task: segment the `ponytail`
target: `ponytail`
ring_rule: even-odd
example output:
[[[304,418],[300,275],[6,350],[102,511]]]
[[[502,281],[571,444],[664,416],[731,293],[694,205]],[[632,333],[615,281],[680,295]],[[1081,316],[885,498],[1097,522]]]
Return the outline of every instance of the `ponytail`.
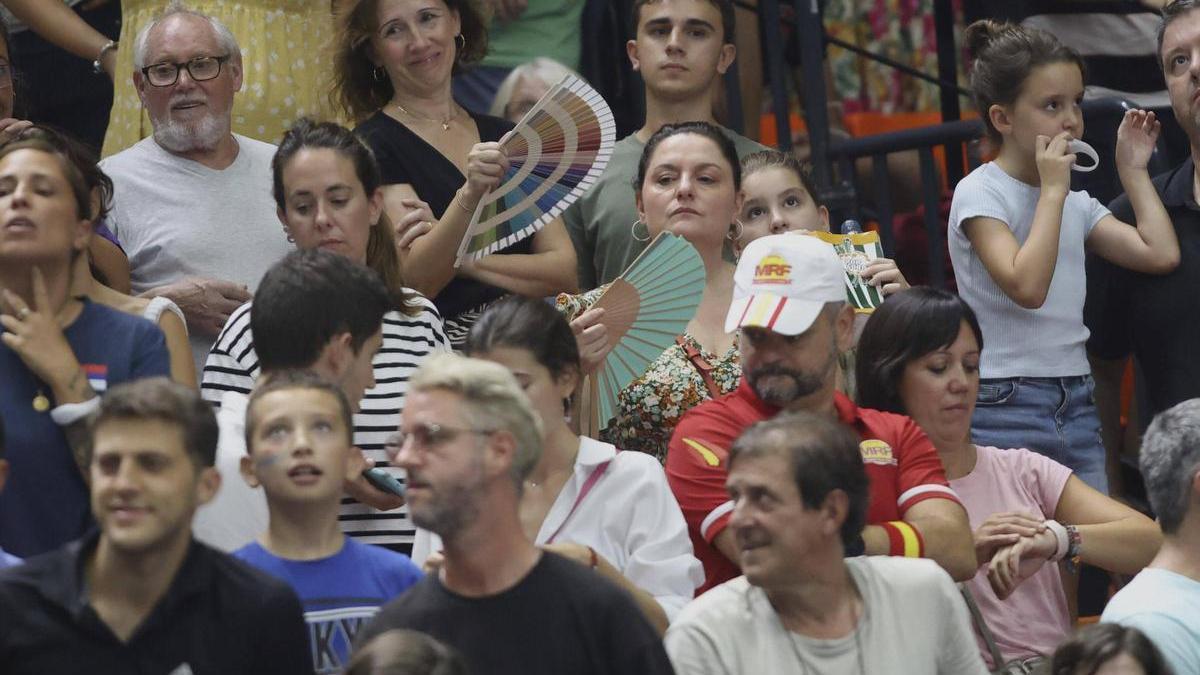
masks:
[[[1035,69],[1044,65],[1064,62],[1078,65],[1081,74],[1085,74],[1084,62],[1076,51],[1064,45],[1048,32],[1015,24],[985,19],[974,22],[966,28],[963,38],[970,65],[970,87],[977,107],[985,123],[989,137],[996,142],[1001,142],[1000,134],[991,121],[988,112],[993,105],[1012,105],[1020,94],[1025,81]]]

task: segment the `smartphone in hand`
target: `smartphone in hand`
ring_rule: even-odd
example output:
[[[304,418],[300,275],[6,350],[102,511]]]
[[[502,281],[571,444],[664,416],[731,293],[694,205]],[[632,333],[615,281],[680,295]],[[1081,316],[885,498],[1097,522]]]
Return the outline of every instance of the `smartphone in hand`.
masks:
[[[404,486],[393,476],[382,468],[374,467],[363,472],[363,475],[372,486],[382,491],[394,494],[400,497],[404,498]]]

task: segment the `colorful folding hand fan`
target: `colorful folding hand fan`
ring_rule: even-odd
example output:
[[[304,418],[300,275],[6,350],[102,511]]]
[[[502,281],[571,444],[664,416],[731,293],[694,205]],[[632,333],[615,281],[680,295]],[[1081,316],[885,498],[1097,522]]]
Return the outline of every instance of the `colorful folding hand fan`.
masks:
[[[530,236],[557,216],[591,187],[607,165],[615,142],[616,126],[611,110],[599,93],[579,77],[566,76],[547,93],[500,142],[511,164],[501,184],[480,201],[458,251],[456,266],[465,258],[475,260]]]
[[[679,236],[663,232],[649,244],[624,273],[610,285],[593,306],[605,308],[603,323],[614,346],[601,368],[593,377],[596,428],[603,428],[615,415],[618,393],[644,372],[661,353],[672,345],[694,315],[705,285],[705,271],[699,255],[691,245]]]
[[[880,289],[867,283],[862,279],[861,274],[871,260],[882,257],[881,241],[878,233],[873,231],[851,234],[839,234],[815,231],[804,233],[815,236],[832,245],[842,261],[845,268],[845,278],[847,289],[847,300],[858,313],[870,313],[884,302],[884,298]]]

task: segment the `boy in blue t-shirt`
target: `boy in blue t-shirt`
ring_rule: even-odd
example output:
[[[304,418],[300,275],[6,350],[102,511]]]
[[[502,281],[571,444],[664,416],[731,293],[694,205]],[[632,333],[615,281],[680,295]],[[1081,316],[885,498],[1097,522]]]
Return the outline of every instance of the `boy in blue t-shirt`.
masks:
[[[342,533],[337,520],[345,476],[362,472],[362,455],[353,448],[351,408],[342,390],[306,370],[274,373],[257,385],[247,405],[246,436],[247,456],[242,459],[242,475],[251,486],[261,486],[266,494],[269,513],[269,529],[254,542],[238,550],[232,555],[289,583],[302,601],[310,634],[310,648],[316,673],[341,673],[346,665],[358,630],[367,624],[380,607],[418,581],[422,574],[407,556],[353,540]]]

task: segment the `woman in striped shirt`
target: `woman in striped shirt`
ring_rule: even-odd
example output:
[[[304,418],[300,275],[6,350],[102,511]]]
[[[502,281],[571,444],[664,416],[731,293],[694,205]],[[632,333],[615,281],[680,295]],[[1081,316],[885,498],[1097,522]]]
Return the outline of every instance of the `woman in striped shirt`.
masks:
[[[393,228],[384,211],[379,170],[369,150],[349,130],[335,124],[300,120],[286,133],[272,162],[274,195],[287,236],[301,249],[320,248],[343,255],[378,272],[394,299],[394,308],[384,316],[382,346],[373,361],[375,386],[367,390],[354,420],[354,444],[363,451],[370,465],[388,467],[383,441],[397,427],[410,375],[430,353],[449,350],[439,314],[426,298],[403,285]],[[260,372],[250,324],[251,307],[249,302],[233,313],[209,353],[203,372],[202,395],[218,407],[229,394],[247,396]],[[411,545],[413,530],[402,508],[380,510],[352,498],[345,498],[340,517],[344,531],[364,541],[406,551]],[[382,508],[398,506],[399,498],[361,486],[354,495]]]

